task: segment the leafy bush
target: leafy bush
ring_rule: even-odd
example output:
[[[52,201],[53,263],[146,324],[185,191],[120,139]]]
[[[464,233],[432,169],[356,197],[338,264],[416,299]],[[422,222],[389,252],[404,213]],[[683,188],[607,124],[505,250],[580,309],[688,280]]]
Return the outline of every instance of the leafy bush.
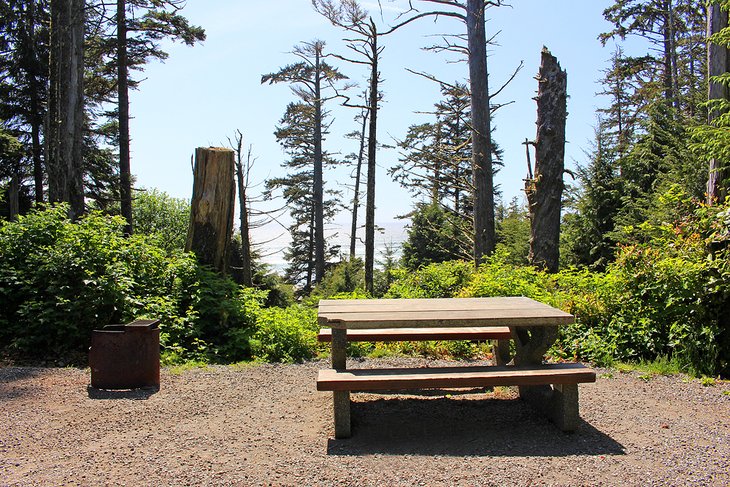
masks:
[[[393,271],[396,280],[385,295],[386,298],[437,298],[454,297],[471,281],[474,271],[473,264],[462,261],[450,261],[444,263],[428,265],[414,272],[406,269],[400,269]]]
[[[480,267],[469,284],[459,292],[458,297],[522,296],[529,297],[541,301],[549,301],[549,292],[548,287],[549,279],[548,275],[531,267],[525,266],[516,266],[508,264],[506,260],[507,254],[497,253],[487,259]]]
[[[318,347],[317,338],[318,327],[315,310],[304,306],[295,305],[287,308],[274,308],[262,309],[258,314],[254,332],[250,342],[252,356],[257,359],[270,362],[294,362],[310,358],[314,356]]]
[[[469,262],[452,262],[430,265],[412,273],[399,270],[398,279],[391,287],[387,297],[419,298],[432,297],[526,296],[560,308],[577,316],[575,325],[561,327],[559,339],[551,353],[558,357],[588,360],[608,366],[615,360],[649,361],[664,357],[682,365],[685,370],[697,374],[730,374],[730,320],[726,311],[730,305],[730,211],[727,207],[715,208],[694,204],[694,213],[672,223],[643,224],[639,230],[643,243],[619,248],[616,261],[603,272],[569,269],[551,275],[526,266],[510,265],[498,251],[474,272]]]
[[[153,239],[156,245],[166,250],[184,249],[190,218],[190,204],[187,200],[171,197],[166,193],[154,189],[150,190],[134,191],[133,217],[134,233],[147,236]]]
[[[17,221],[0,223],[0,338],[4,352],[29,357],[63,357],[83,361],[90,342],[91,331],[112,323],[123,323],[142,316],[161,318],[161,342],[166,353],[174,359],[205,358],[212,360],[238,359],[248,355],[248,339],[230,340],[252,326],[255,308],[264,295],[242,290],[231,281],[199,266],[193,255],[180,252],[168,252],[150,243],[144,236],[123,237],[124,219],[92,213],[73,224],[68,218],[66,206],[56,206],[21,217]]]

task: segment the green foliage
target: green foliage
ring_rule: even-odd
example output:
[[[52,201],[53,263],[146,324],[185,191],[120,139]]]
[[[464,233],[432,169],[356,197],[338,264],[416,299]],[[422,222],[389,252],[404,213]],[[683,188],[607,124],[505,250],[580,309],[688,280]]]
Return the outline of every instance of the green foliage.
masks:
[[[124,219],[92,213],[75,223],[68,221],[66,206],[55,206],[42,211],[34,211],[15,222],[0,222],[0,300],[4,303],[0,310],[0,339],[4,352],[33,358],[64,357],[82,361],[89,346],[91,330],[113,323],[123,323],[142,316],[161,318],[161,344],[169,360],[228,360],[245,358],[249,352],[247,334],[265,294],[259,291],[242,290],[231,281],[199,266],[192,255],[178,252],[168,253],[151,243],[143,236],[123,238]]]
[[[344,260],[337,264],[331,266],[327,271],[324,278],[312,294],[322,298],[328,298],[341,293],[355,293],[364,289],[364,264],[361,258],[355,258],[350,260]]]
[[[394,270],[395,281],[386,294],[385,298],[438,298],[453,297],[459,293],[470,281],[474,272],[473,264],[462,261],[452,261],[439,264],[431,264],[413,272],[403,269]]]
[[[494,255],[486,259],[468,285],[457,296],[462,297],[518,296],[526,296],[541,301],[546,301],[548,296],[548,275],[529,266],[515,266],[508,264],[506,260],[508,256],[506,253],[495,253]]]
[[[297,305],[284,308],[274,308],[262,309],[258,314],[254,333],[250,341],[252,356],[256,359],[271,362],[292,362],[312,358],[318,348],[317,339],[318,326],[315,309]]]
[[[727,311],[730,306],[730,211],[728,205],[718,208],[697,204],[676,190],[670,190],[658,199],[665,209],[666,222],[654,224],[644,223],[629,237],[637,243],[619,248],[616,261],[608,265],[605,272],[593,272],[586,269],[567,269],[555,274],[548,274],[526,266],[515,266],[507,262],[504,252],[491,257],[475,272],[468,262],[450,262],[430,265],[415,272],[401,271],[386,297],[407,298],[434,297],[526,296],[566,310],[576,316],[576,324],[561,328],[559,340],[550,352],[556,357],[588,360],[608,367],[616,361],[633,362],[665,360],[693,374],[729,373],[730,342]]]
[[[524,265],[528,263],[530,232],[530,224],[528,212],[524,206],[519,203],[515,196],[507,207],[500,205],[497,209],[497,219],[496,232],[497,242],[496,251],[504,256],[506,261],[511,264],[518,265]]]
[[[168,251],[175,249],[182,250],[184,249],[190,218],[190,204],[185,200],[171,197],[164,192],[153,189],[135,192],[133,204],[133,215],[134,233],[150,237],[156,245]]]
[[[457,259],[468,258],[469,253],[463,249],[468,248],[464,241],[465,235],[460,222],[437,203],[418,204],[413,214],[407,240],[403,243],[401,263],[407,268],[413,270],[426,265]]]

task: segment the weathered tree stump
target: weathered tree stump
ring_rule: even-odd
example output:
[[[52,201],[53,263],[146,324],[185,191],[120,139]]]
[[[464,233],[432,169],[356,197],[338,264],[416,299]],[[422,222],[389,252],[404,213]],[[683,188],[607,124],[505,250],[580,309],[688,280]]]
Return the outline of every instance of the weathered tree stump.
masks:
[[[191,204],[190,222],[185,250],[194,252],[201,263],[212,267],[222,273],[226,273],[228,264],[228,255],[233,227],[233,223],[235,204],[234,153],[231,149],[209,147],[211,148],[197,148],[195,154],[193,193]]]
[[[563,70],[555,57],[544,47],[542,51],[542,61],[537,79],[539,84],[536,100],[538,107],[537,121],[536,156],[534,178],[527,181],[525,190],[528,201],[531,224],[530,250],[529,259],[532,264],[552,272],[557,272],[559,259],[559,237],[562,200],[565,144],[565,131],[567,112],[567,73]]]

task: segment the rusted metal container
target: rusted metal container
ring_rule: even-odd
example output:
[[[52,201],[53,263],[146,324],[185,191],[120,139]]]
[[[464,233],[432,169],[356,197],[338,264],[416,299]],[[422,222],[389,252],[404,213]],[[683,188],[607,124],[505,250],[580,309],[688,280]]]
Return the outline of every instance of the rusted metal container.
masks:
[[[159,341],[160,331],[158,327],[159,320],[137,320],[125,325],[109,325],[100,330],[93,330],[89,358],[89,362],[91,370],[91,387],[101,389],[131,389],[145,387],[160,387],[160,350]]]

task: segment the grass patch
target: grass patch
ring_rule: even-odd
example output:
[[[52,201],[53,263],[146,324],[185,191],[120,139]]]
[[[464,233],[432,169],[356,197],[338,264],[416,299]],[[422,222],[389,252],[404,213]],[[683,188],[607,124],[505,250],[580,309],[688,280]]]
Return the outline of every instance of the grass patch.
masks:
[[[186,371],[199,369],[204,370],[208,368],[209,364],[206,362],[198,360],[191,360],[179,364],[173,365],[167,367],[170,374],[175,375],[181,375]]]
[[[228,369],[229,368],[235,371],[245,370],[256,367],[260,365],[265,362],[251,360],[246,361],[242,361],[228,365]]]
[[[616,363],[614,368],[621,373],[640,372],[639,378],[643,380],[647,381],[656,376],[670,376],[682,374],[682,369],[679,363],[674,359],[670,359],[665,356],[661,356],[652,361],[641,360],[640,362],[624,362]]]

